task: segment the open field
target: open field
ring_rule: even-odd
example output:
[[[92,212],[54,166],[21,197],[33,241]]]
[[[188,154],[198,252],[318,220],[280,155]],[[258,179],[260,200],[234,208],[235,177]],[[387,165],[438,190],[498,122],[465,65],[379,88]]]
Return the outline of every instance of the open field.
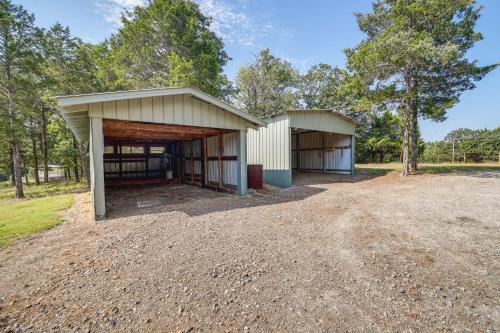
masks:
[[[155,192],[154,186],[127,193],[125,189],[108,192],[111,218],[97,223],[88,223],[89,196],[79,193],[72,208],[64,214],[69,222],[0,250],[0,330],[36,332],[55,331],[247,331],[251,332],[274,331],[326,332],[335,331],[455,331],[492,332],[500,330],[500,260],[500,173],[473,172],[466,175],[420,175],[404,179],[393,173],[381,176],[300,175],[300,186],[271,193],[255,193],[244,198],[185,187],[171,192],[166,188],[157,190],[158,204],[139,209],[134,203],[147,202]]]

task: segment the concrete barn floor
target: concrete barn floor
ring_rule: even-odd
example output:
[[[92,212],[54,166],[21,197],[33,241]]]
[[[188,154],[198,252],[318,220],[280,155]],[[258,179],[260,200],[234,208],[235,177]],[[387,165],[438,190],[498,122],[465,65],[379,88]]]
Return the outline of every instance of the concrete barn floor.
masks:
[[[471,173],[462,175],[416,176],[405,179],[393,174],[378,177],[364,176],[315,175],[307,182],[287,190],[251,194],[243,198],[181,186],[176,197],[169,189],[144,188],[136,191],[109,193],[110,219],[89,224],[89,194],[77,194],[75,205],[63,215],[68,223],[18,242],[0,252],[0,331],[47,332],[164,331],[243,332],[420,331],[500,331],[500,173]]]

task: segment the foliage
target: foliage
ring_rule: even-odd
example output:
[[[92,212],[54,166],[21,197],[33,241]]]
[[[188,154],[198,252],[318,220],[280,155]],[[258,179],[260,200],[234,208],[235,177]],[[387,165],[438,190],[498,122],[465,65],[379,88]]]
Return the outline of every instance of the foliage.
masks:
[[[429,162],[451,162],[453,159],[453,142],[455,149],[455,161],[463,161],[464,153],[466,156],[466,161],[476,158],[481,161],[499,161],[500,147],[500,127],[492,130],[483,129],[477,130],[473,130],[464,128],[455,130],[447,134],[444,140],[440,141],[426,143],[424,153],[422,156],[422,161]]]
[[[381,163],[392,161],[398,161],[400,157],[401,147],[401,124],[398,116],[387,111],[379,115],[372,113],[367,114],[361,126],[357,127],[356,156],[356,161],[361,162],[370,162],[374,163],[377,161]]]
[[[250,113],[259,117],[264,117],[280,113],[287,109],[299,107],[299,101],[297,90],[299,79],[299,72],[288,62],[272,55],[269,49],[264,49],[255,58],[251,64],[241,67],[238,72],[236,77],[237,99],[238,106]]]
[[[230,90],[230,84],[223,72],[223,67],[228,59],[222,40],[218,37],[209,28],[211,20],[202,14],[198,6],[194,2],[183,0],[154,0],[144,7],[136,7],[129,15],[122,18],[123,27],[105,43],[108,58],[100,64],[106,68],[102,71],[113,78],[111,84],[115,89],[129,89],[158,87],[178,85],[183,86],[194,85],[203,91],[216,97],[226,98]]]
[[[346,50],[348,61],[348,68],[370,88],[369,96],[374,103],[381,101],[392,104],[393,108],[400,112],[403,124],[403,174],[408,175],[410,131],[412,135],[413,169],[417,167],[417,149],[418,115],[438,121],[445,119],[446,111],[458,102],[460,94],[464,91],[474,88],[474,82],[485,76],[494,66],[479,67],[476,63],[466,59],[466,52],[483,37],[473,29],[479,16],[480,9],[473,0],[431,0],[419,1],[397,0],[379,0],[374,3],[372,12],[367,14],[357,14],[358,26],[368,37],[354,48]]]
[[[0,248],[8,245],[15,239],[24,236],[46,229],[50,228],[60,223],[60,219],[57,214],[60,211],[69,208],[73,201],[73,195],[63,195],[56,197],[50,197],[35,199],[27,201],[19,201],[3,202],[0,206]]]
[[[344,86],[347,76],[347,72],[337,67],[333,67],[327,64],[319,64],[311,67],[308,72],[301,76],[299,88],[300,97],[306,108],[313,109],[333,109],[338,111],[345,110],[350,108],[349,101],[352,95],[351,93],[346,96]]]

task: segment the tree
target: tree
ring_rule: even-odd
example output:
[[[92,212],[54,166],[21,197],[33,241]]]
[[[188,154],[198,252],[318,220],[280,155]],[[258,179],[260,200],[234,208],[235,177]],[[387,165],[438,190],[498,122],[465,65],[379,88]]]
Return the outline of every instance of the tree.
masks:
[[[382,163],[388,161],[392,161],[399,160],[401,148],[401,125],[399,117],[388,111],[379,114],[375,112],[370,113],[366,113],[366,117],[362,120],[362,124],[357,129],[356,156],[356,160],[362,162],[367,162],[376,163],[378,154],[378,162]]]
[[[274,56],[270,53],[269,48],[261,51],[251,64],[241,67],[238,72],[236,78],[237,98],[237,104],[246,111],[258,117],[265,117],[274,114],[280,113],[287,109],[293,108],[299,106],[299,96],[297,90],[299,79],[299,73],[290,63]]]
[[[23,130],[23,117],[21,104],[23,103],[22,93],[28,84],[29,79],[28,75],[36,64],[35,41],[36,30],[34,26],[34,16],[29,14],[22,6],[16,5],[7,0],[1,0],[0,5],[0,90],[1,98],[5,99],[6,111],[2,111],[2,118],[6,118],[7,124],[6,129],[9,140],[12,153],[13,170],[16,192],[16,198],[24,198],[22,183],[20,145],[20,137]]]
[[[228,59],[222,40],[209,30],[211,19],[202,14],[197,4],[186,0],[153,0],[145,7],[137,7],[128,15],[122,18],[123,27],[104,44],[100,51],[107,54],[109,58],[102,60],[99,65],[104,66],[100,73],[113,84],[115,89],[130,89],[180,85],[184,86],[193,85],[207,93],[220,98],[226,98],[231,91],[230,83],[223,73],[223,67]]]
[[[459,101],[459,96],[463,91],[474,88],[473,82],[479,80],[496,66],[481,67],[466,59],[466,51],[482,38],[480,33],[474,31],[475,23],[479,17],[480,10],[473,0],[425,0],[419,1],[397,0],[379,0],[373,4],[373,11],[368,14],[356,14],[359,28],[368,35],[356,48],[346,50],[348,66],[357,76],[362,78],[378,97],[382,96],[400,112],[403,124],[403,176],[409,175],[409,155],[410,133],[412,138],[412,169],[416,172],[418,151],[418,117],[423,116],[437,121],[445,119],[446,111]]]
[[[300,97],[306,108],[313,109],[334,109],[338,111],[342,111],[351,108],[350,101],[353,94],[345,94],[344,85],[348,74],[345,70],[325,64],[321,63],[310,68],[307,73],[301,76],[299,88]]]

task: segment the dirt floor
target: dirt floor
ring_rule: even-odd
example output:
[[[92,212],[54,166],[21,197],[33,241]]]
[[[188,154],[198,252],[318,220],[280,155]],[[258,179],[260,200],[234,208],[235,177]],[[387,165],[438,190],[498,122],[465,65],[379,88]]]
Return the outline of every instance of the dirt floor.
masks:
[[[89,224],[89,194],[77,194],[75,205],[64,214],[68,223],[18,242],[0,252],[0,330],[22,332],[184,331],[233,332],[429,331],[500,332],[500,173],[490,172],[463,175],[413,176],[406,180],[394,174],[379,177],[318,175],[297,177],[297,187],[241,197],[180,186],[175,196],[166,189],[158,189],[158,198],[150,187],[134,192],[108,191],[110,219]],[[191,196],[198,190],[201,198]]]

